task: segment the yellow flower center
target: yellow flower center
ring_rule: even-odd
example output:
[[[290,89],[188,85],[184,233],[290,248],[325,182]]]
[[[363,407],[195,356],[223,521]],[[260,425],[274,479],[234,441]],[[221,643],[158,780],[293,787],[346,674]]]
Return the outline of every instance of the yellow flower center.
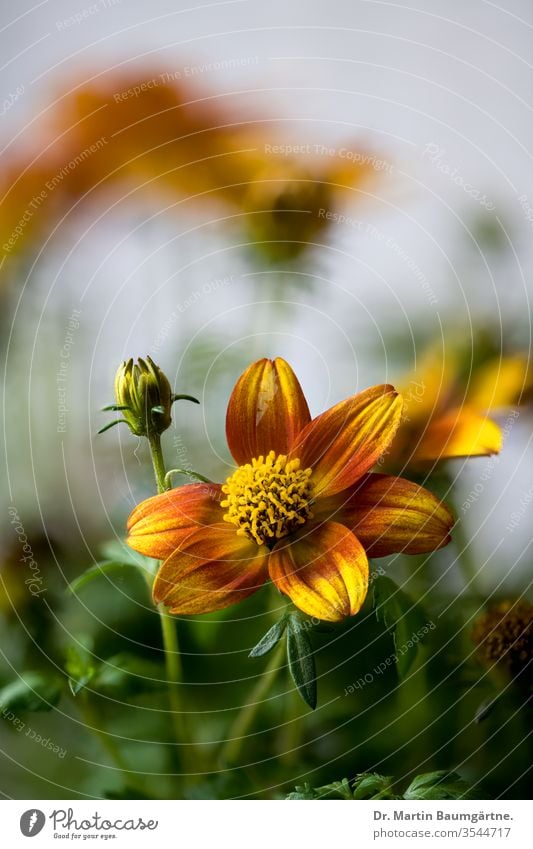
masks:
[[[230,476],[222,487],[222,491],[227,497],[221,502],[221,506],[228,509],[223,519],[237,526],[237,535],[247,536],[259,545],[272,543],[286,536],[302,525],[311,517],[312,487],[310,480],[312,469],[300,469],[300,459],[288,460],[287,456],[270,451],[266,458],[261,455],[250,463],[240,467]]]

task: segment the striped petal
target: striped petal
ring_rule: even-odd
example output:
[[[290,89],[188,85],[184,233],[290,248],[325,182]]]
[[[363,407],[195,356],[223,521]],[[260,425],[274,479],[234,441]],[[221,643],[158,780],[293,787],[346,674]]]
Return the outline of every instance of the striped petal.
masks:
[[[502,444],[502,434],[501,429],[497,423],[467,407],[463,407],[449,412],[434,419],[427,427],[418,445],[413,450],[411,461],[421,461],[426,462],[450,458],[486,456],[500,452]]]
[[[270,577],[280,591],[288,595],[297,607],[310,616],[327,621],[340,621],[346,617],[357,613],[363,604],[368,589],[368,561],[363,547],[357,538],[346,527],[334,522],[328,522],[299,535],[289,543],[283,539],[276,545],[269,558]]]
[[[388,448],[400,423],[402,408],[402,399],[391,385],[380,385],[368,389],[336,405],[314,419],[299,436],[291,455],[299,457],[303,468],[309,467],[313,469],[312,481],[317,495],[325,497],[346,489],[353,484],[376,463]]]
[[[177,548],[184,537],[188,536],[194,528],[211,525],[221,520],[222,512],[220,505],[221,487],[215,484],[195,483],[171,490],[143,501],[131,513],[127,524],[129,535],[126,541],[130,547],[142,554],[158,559],[165,559]]]
[[[251,365],[238,380],[229,401],[226,420],[226,431],[229,448],[237,464],[242,465],[261,455],[265,456],[272,450],[277,454],[287,454],[297,435],[310,422],[310,413],[301,387],[291,367],[281,357],[274,360],[263,359]]]
[[[454,519],[447,506],[423,487],[401,478],[378,474],[368,474],[350,489],[331,498],[320,501],[317,506],[316,517],[326,521],[332,517],[352,530],[364,547],[369,557],[379,557],[398,552],[409,554],[421,554],[441,548],[451,540],[450,531],[454,523]]]
[[[268,550],[264,547],[259,547],[248,539],[237,535],[234,529],[222,524],[203,529],[194,530],[180,542],[179,548],[162,564],[153,586],[153,596],[155,603],[162,603],[169,608],[169,613],[186,615],[206,613],[219,610],[243,600],[262,586],[267,578],[267,564]]]

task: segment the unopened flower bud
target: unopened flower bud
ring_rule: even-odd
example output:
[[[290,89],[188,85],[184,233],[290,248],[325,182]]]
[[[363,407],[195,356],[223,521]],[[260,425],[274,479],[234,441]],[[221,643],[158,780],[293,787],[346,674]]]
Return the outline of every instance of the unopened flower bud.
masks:
[[[172,390],[167,377],[148,355],[145,360],[139,357],[137,364],[131,359],[119,366],[115,379],[115,394],[117,405],[121,410],[125,420],[134,434],[138,436],[148,436],[155,433],[161,434],[171,425]]]

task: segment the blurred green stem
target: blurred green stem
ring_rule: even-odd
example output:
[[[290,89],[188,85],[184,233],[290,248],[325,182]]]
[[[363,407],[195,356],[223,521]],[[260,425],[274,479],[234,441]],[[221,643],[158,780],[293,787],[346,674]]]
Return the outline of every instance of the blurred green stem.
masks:
[[[181,710],[179,688],[182,677],[182,665],[175,619],[169,615],[163,604],[159,604],[157,608],[159,614],[164,652],[170,706],[171,710],[175,741],[178,745],[186,742],[188,738],[186,730],[184,716]],[[166,470],[162,450],[160,433],[150,433],[148,437],[157,489],[160,494],[170,489],[170,482],[166,477]],[[184,760],[184,750],[181,750],[180,762]]]
[[[478,579],[478,570],[472,554],[472,550],[471,543],[465,532],[465,528],[462,518],[455,525],[452,532],[457,555],[457,561],[459,565],[466,588],[476,600],[483,600],[483,593],[479,590]]]
[[[247,733],[255,718],[256,714],[269,690],[281,666],[285,653],[285,640],[281,639],[273,650],[269,662],[256,683],[249,697],[248,703],[242,708],[229,729],[228,738],[222,746],[219,755],[219,761],[222,767],[234,763],[239,754]]]
[[[142,784],[138,779],[136,773],[131,771],[122,753],[113,736],[103,730],[100,726],[101,721],[99,715],[94,706],[88,693],[82,692],[79,696],[76,702],[79,706],[86,728],[97,737],[102,747],[108,755],[110,759],[117,769],[123,775],[126,785],[142,791]]]

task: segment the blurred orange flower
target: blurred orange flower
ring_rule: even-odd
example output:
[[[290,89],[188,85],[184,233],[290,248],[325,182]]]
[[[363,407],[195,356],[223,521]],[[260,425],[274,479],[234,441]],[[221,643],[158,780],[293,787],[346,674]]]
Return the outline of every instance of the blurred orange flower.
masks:
[[[0,242],[7,255],[29,247],[34,239],[48,235],[65,214],[120,184],[122,197],[139,197],[163,192],[200,205],[219,203],[229,205],[248,232],[250,240],[264,246],[284,243],[283,248],[273,248],[273,257],[297,254],[319,230],[325,230],[332,222],[318,211],[334,206],[334,194],[360,185],[363,178],[378,171],[375,158],[358,153],[354,144],[348,148],[352,159],[312,156],[312,145],[272,145],[279,130],[272,121],[272,136],[258,135],[257,123],[235,106],[219,106],[220,96],[200,93],[164,72],[101,75],[90,82],[73,87],[32,121],[15,146],[9,144],[2,156]],[[305,155],[284,155],[304,147],[310,149]]]
[[[345,400],[312,420],[301,386],[290,366],[280,358],[255,362],[240,377],[229,400],[226,422],[228,445],[238,467],[222,485],[191,484],[154,497],[140,504],[129,517],[129,546],[142,553],[163,560],[153,588],[154,601],[165,604],[172,613],[193,614],[221,609],[250,595],[263,585],[267,577],[307,615],[335,622],[358,612],[366,596],[368,583],[368,556],[380,556],[394,552],[419,553],[431,551],[449,543],[453,519],[446,506],[423,488],[401,478],[369,473],[391,442],[401,419],[402,399],[391,385],[375,386]]]

